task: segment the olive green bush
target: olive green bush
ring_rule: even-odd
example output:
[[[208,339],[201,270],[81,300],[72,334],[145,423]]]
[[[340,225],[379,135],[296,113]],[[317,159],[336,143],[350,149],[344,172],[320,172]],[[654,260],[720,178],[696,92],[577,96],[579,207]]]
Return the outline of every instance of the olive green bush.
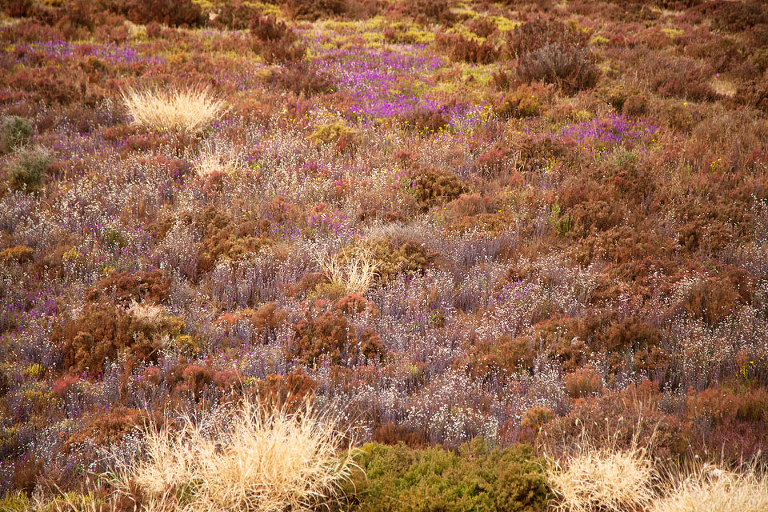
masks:
[[[340,506],[356,512],[469,512],[536,512],[545,511],[549,493],[543,474],[542,461],[536,457],[529,446],[521,445],[505,449],[491,448],[481,438],[461,446],[458,453],[439,447],[412,449],[401,443],[393,447],[372,442],[363,446],[356,459],[360,469],[353,477],[345,494],[353,501]]]
[[[3,118],[0,122],[0,153],[7,153],[25,145],[31,140],[33,133],[33,127],[29,120],[16,116],[9,116]]]
[[[25,150],[20,153],[10,167],[9,186],[14,190],[22,190],[31,192],[39,190],[52,162],[52,159],[49,152],[44,148],[39,146]]]

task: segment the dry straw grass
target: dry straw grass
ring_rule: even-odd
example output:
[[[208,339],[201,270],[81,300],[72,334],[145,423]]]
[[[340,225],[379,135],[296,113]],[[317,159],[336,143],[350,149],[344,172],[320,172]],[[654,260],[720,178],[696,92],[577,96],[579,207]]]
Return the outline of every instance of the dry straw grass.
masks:
[[[361,249],[352,257],[341,260],[336,256],[326,255],[319,258],[318,262],[324,273],[333,284],[344,287],[348,293],[364,293],[370,288],[378,274],[379,263],[375,259],[373,255],[369,251]]]
[[[198,176],[205,178],[219,174],[229,174],[247,167],[247,166],[242,156],[232,144],[221,141],[207,142],[195,159],[194,168]]]
[[[728,471],[708,464],[700,467],[687,477],[682,479],[674,486],[666,497],[658,501],[652,508],[652,512],[761,512],[768,511],[768,476],[764,471],[752,466],[740,472]]]
[[[220,114],[226,110],[225,103],[221,100],[214,98],[211,92],[205,88],[188,87],[180,89],[164,91],[154,88],[149,88],[141,90],[130,88],[122,92],[122,98],[135,124],[154,130],[170,130],[193,134],[197,133],[203,129]]]
[[[135,495],[138,488],[144,510],[223,511],[258,511],[263,512],[307,509],[335,494],[354,466],[350,449],[343,449],[344,435],[335,429],[332,423],[308,406],[296,413],[289,413],[283,410],[270,411],[250,401],[246,401],[236,412],[217,417],[215,421],[195,423],[187,416],[178,430],[145,430],[145,456],[138,461],[128,462],[117,472],[116,486],[128,495]]]
[[[547,471],[548,482],[556,498],[554,509],[559,511],[584,512],[599,510],[606,512],[635,512],[639,510],[648,510],[656,496],[655,488],[658,482],[658,475],[648,455],[648,448],[638,446],[636,433],[629,448],[623,449],[616,448],[616,440],[607,446],[599,447],[583,433],[575,452],[561,462],[552,460]]]

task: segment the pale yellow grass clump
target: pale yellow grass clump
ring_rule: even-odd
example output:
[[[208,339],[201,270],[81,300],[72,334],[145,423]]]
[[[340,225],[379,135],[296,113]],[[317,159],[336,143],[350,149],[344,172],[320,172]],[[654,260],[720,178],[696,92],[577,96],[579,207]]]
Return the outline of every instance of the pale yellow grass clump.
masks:
[[[557,499],[555,509],[560,511],[583,512],[598,510],[608,512],[627,512],[647,509],[655,498],[654,485],[656,473],[643,448],[633,448],[628,450],[600,449],[588,445],[562,463],[552,461],[547,473],[549,483]]]
[[[335,285],[342,286],[349,293],[364,293],[370,288],[378,274],[379,263],[375,259],[369,251],[361,249],[355,253],[352,257],[342,260],[336,256],[327,255],[319,258],[319,264],[328,279]]]
[[[666,497],[658,501],[651,510],[655,512],[761,512],[768,511],[768,476],[755,468],[749,468],[743,472],[736,472],[724,470],[712,465],[704,465],[676,485]]]
[[[258,511],[263,512],[307,509],[334,494],[354,467],[350,450],[342,448],[344,436],[328,421],[308,406],[297,413],[288,413],[283,410],[269,411],[247,400],[238,410],[206,425],[195,424],[187,417],[179,430],[145,430],[146,454],[140,461],[128,463],[117,473],[117,486],[130,495],[139,489],[147,510],[166,508],[189,511]]]
[[[205,178],[219,174],[229,174],[247,167],[242,157],[232,145],[219,143],[220,144],[207,144],[195,159],[194,168],[198,176]]]
[[[209,90],[205,88],[186,88],[163,91],[155,88],[149,88],[141,90],[130,88],[122,92],[122,98],[135,124],[154,130],[171,130],[194,134],[200,131],[226,109],[225,103],[221,100],[214,98]]]

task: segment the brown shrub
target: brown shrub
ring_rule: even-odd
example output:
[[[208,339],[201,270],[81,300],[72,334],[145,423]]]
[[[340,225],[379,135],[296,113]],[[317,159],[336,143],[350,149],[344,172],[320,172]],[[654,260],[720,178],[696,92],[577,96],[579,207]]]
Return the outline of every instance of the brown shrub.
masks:
[[[310,377],[300,370],[295,370],[287,375],[268,374],[264,380],[259,380],[256,386],[256,392],[260,401],[268,406],[280,408],[285,406],[289,411],[297,408],[303,404],[309,396],[313,394],[317,387],[317,383]]]
[[[562,22],[540,17],[536,17],[519,25],[507,35],[507,44],[510,52],[514,57],[519,57],[528,52],[532,52],[550,45],[562,45],[568,47],[585,47],[588,41],[588,35],[580,32],[573,27]]]
[[[685,313],[694,318],[700,318],[711,325],[717,324],[733,312],[739,304],[741,298],[739,292],[728,279],[701,279],[688,289],[683,299],[673,310],[673,314]]]
[[[198,272],[205,272],[211,270],[219,258],[223,257],[237,261],[249,253],[255,252],[265,245],[271,244],[271,240],[265,236],[261,236],[261,227],[252,221],[239,222],[230,215],[217,210],[215,207],[210,206],[197,215],[197,224],[203,226],[204,232],[198,263]]]
[[[313,309],[325,309],[318,317],[309,309],[304,320],[295,325],[294,343],[291,351],[293,356],[297,357],[306,364],[313,365],[317,364],[324,359],[336,364],[346,364],[362,355],[369,359],[378,359],[383,355],[384,349],[379,336],[373,331],[369,329],[364,329],[357,338],[352,331],[346,317],[339,311],[322,304],[318,301],[313,305]]]
[[[708,83],[710,78],[714,73],[710,67],[688,59],[677,59],[673,61],[664,61],[656,63],[652,66],[652,72],[650,76],[650,85],[660,96],[671,97],[679,97],[694,101],[704,101],[717,99],[718,95]]]
[[[166,382],[171,390],[171,396],[176,397],[190,395],[194,400],[198,400],[205,389],[211,386],[220,390],[228,390],[243,384],[244,379],[241,373],[237,369],[218,370],[205,366],[181,362],[172,367],[166,378]]]
[[[519,153],[525,172],[538,171],[547,165],[547,161],[562,159],[568,155],[569,149],[567,145],[562,141],[548,136],[524,135],[513,141],[511,149]]]
[[[6,27],[0,34],[0,40],[22,42],[48,41],[64,40],[64,36],[59,30],[54,27],[35,19],[23,19],[9,27]]]
[[[484,38],[488,38],[497,31],[497,27],[495,23],[487,18],[476,18],[472,20],[467,23],[467,28],[472,32],[480,37]]]
[[[398,5],[394,4],[390,4],[390,8],[398,10],[411,17],[418,23],[424,24],[435,23],[446,25],[450,25],[456,20],[456,16],[451,12],[451,6],[449,0],[407,0],[402,4]]]
[[[277,41],[287,39],[291,42],[296,39],[296,34],[283,22],[278,20],[273,16],[259,16],[248,24],[251,34],[261,41]]]
[[[632,349],[637,350],[644,346],[657,345],[661,340],[661,336],[657,328],[649,324],[640,321],[634,318],[630,318],[618,321],[611,322],[600,338],[601,345],[607,350],[611,352],[617,352],[628,349]]]
[[[31,0],[4,0],[0,5],[5,13],[9,16],[15,18],[22,18],[31,16],[34,11],[34,2]]]
[[[307,364],[316,365],[323,357],[337,364],[341,362],[342,356],[346,351],[348,340],[349,328],[346,318],[342,315],[326,311],[316,319],[307,314],[307,319],[296,325],[295,330],[293,355],[298,357]]]
[[[271,74],[268,81],[274,85],[290,91],[297,95],[303,94],[306,96],[310,96],[314,94],[327,93],[334,91],[334,85],[330,78],[308,62],[302,61],[290,63]]]
[[[521,421],[521,427],[525,429],[530,429],[537,431],[545,425],[554,419],[554,412],[550,409],[546,407],[533,407],[533,408],[526,410]]]
[[[535,357],[537,353],[538,345],[530,336],[513,337],[507,334],[491,342],[478,342],[469,347],[464,358],[457,363],[459,367],[465,368],[472,377],[482,379],[502,375],[509,375],[521,370],[529,370],[533,368]]]
[[[382,358],[386,351],[379,334],[370,328],[364,328],[360,334],[357,341],[357,345],[356,349],[369,360],[378,360]]]
[[[82,427],[67,437],[62,450],[67,453],[85,448],[92,457],[98,457],[97,447],[107,447],[122,440],[127,434],[134,434],[137,428],[147,425],[155,420],[147,411],[122,407],[118,406],[104,413],[89,417]]]
[[[417,448],[422,448],[430,445],[429,434],[425,429],[420,429],[414,430],[390,421],[375,428],[373,435],[373,442],[391,445],[395,445],[402,442],[410,447]]]
[[[22,264],[33,260],[34,256],[34,250],[26,245],[17,245],[0,251],[0,262],[7,264],[11,262]]]
[[[486,213],[490,213],[496,211],[496,203],[490,198],[477,193],[463,194],[456,199],[452,201],[445,206],[446,216],[456,218],[467,216],[474,216]]]
[[[724,30],[732,32],[743,32],[748,28],[760,24],[764,24],[768,23],[768,10],[764,3],[755,1],[730,1],[717,0],[707,2],[695,8],[693,12],[702,14],[712,19],[712,28],[719,30]]]
[[[469,187],[462,182],[455,174],[440,169],[428,168],[416,172],[412,184],[413,189],[417,200],[424,211],[436,206],[445,204],[470,191]]]
[[[602,260],[621,265],[656,256],[663,250],[670,250],[673,246],[668,239],[663,238],[657,233],[623,224],[603,231],[593,233],[579,240],[576,246],[572,248],[572,255],[579,263],[586,264],[596,260]]]
[[[263,330],[274,331],[281,325],[287,322],[287,313],[283,310],[278,308],[277,303],[272,302],[261,305],[256,311],[251,312],[248,316],[255,328],[261,331]]]
[[[602,388],[602,377],[591,367],[587,367],[575,371],[564,376],[564,382],[566,391],[571,398],[584,398],[599,394]]]
[[[760,110],[765,113],[768,113],[768,83],[764,80],[750,80],[743,83],[739,89],[737,97],[743,104],[754,108]],[[766,56],[766,61],[768,64],[768,56]]]
[[[132,301],[141,302],[160,303],[168,300],[171,283],[171,278],[166,276],[159,268],[131,275],[124,272],[115,272],[97,282],[86,295],[89,301],[97,301],[108,298],[125,306],[129,305]]]
[[[424,248],[412,242],[394,243],[384,239],[371,239],[358,244],[346,247],[340,251],[337,257],[341,263],[357,256],[360,249],[369,251],[377,264],[375,281],[381,283],[385,282],[401,272],[412,274],[422,272],[434,260],[434,255],[428,254]]]
[[[613,227],[617,226],[623,219],[623,210],[620,204],[616,201],[609,202],[602,200],[588,200],[575,205],[567,212],[573,222],[573,234],[579,237],[583,237],[595,232],[606,231]]]
[[[33,493],[36,487],[38,480],[41,476],[44,466],[43,461],[33,456],[29,456],[21,459],[14,465],[11,485],[13,489],[23,492],[29,495]]]
[[[687,416],[694,420],[706,418],[717,424],[739,421],[768,421],[768,392],[764,389],[744,390],[740,392],[723,386],[722,388],[709,388],[699,392],[691,391],[686,398]]]
[[[541,346],[545,353],[562,364],[565,371],[572,372],[581,368],[592,350],[600,350],[599,336],[612,317],[609,313],[598,314],[591,313],[581,318],[561,317],[555,317],[536,323],[523,337],[529,338],[534,346]]]
[[[518,78],[524,82],[539,81],[555,84],[565,92],[569,94],[594,87],[599,77],[599,71],[591,54],[588,49],[556,43],[558,44],[548,44],[538,49],[531,51],[527,51],[519,57],[516,70]]]
[[[696,451],[715,453],[726,461],[736,462],[756,456],[768,448],[768,392],[764,389],[735,389],[724,387],[715,387],[696,392],[691,390],[685,398],[686,409],[684,419],[690,433],[692,446]]]
[[[295,32],[284,23],[271,16],[263,16],[255,19],[250,25],[251,34],[257,39],[255,49],[267,63],[293,62],[301,60],[306,52],[306,47],[298,41]]]
[[[458,34],[454,34],[436,33],[435,42],[437,49],[447,54],[452,60],[460,62],[467,62],[477,64],[489,64],[496,61],[499,57],[499,51],[493,44],[488,41],[484,41],[481,43]]]
[[[124,16],[134,23],[145,25],[151,22],[155,22],[171,26],[184,26],[193,27],[202,25],[207,21],[200,5],[191,0],[106,0],[108,8]]]
[[[127,367],[132,368],[135,363],[141,361],[156,361],[157,351],[163,333],[178,334],[183,326],[175,319],[163,319],[156,325],[134,319],[123,308],[100,302],[87,304],[77,320],[67,319],[59,323],[53,330],[52,339],[62,345],[63,370],[76,374],[87,372],[91,377],[103,373],[104,364],[107,359],[114,361],[124,352],[127,356]]]
[[[228,28],[238,30],[242,30],[250,28],[262,15],[261,10],[240,0],[229,1],[220,6],[214,19],[209,22],[210,25],[217,28]]]
[[[418,131],[423,134],[430,135],[445,130],[449,124],[449,120],[445,114],[441,111],[424,108],[418,108],[399,116],[400,120],[406,128]]]
[[[631,118],[641,116],[645,114],[647,109],[647,98],[641,94],[632,94],[626,98],[621,110],[624,115]]]
[[[306,272],[298,282],[289,286],[287,291],[289,296],[296,297],[303,295],[316,289],[322,285],[330,284],[330,280],[324,272]]]
[[[309,0],[286,0],[284,4],[286,10],[291,17],[298,20],[302,20],[315,21],[320,18],[332,16],[338,16],[342,15],[346,12],[347,8],[345,0],[319,0],[315,1]]]
[[[81,98],[85,91],[83,89],[85,84],[77,81],[77,77],[67,70],[63,70],[58,67],[49,66],[44,68],[24,68],[12,74],[9,79],[9,86],[13,89],[25,91],[46,104],[68,104],[74,100]]]
[[[334,307],[345,315],[358,315],[363,313],[374,316],[378,316],[379,312],[375,303],[364,298],[362,294],[358,293],[354,293],[352,294],[348,294],[336,301]]]
[[[66,396],[69,391],[73,389],[80,381],[79,377],[72,375],[65,375],[58,379],[54,380],[51,388],[51,392],[57,397],[62,398]]]
[[[661,395],[656,384],[646,380],[638,384],[632,384],[620,391],[612,391],[592,400],[577,400],[566,416],[556,418],[544,426],[538,440],[553,457],[567,452],[586,436],[598,447],[611,447],[615,449],[628,449],[634,446],[647,446],[652,456],[664,458],[678,457],[688,453],[689,439],[687,432],[678,419],[659,410]]]
[[[157,21],[152,21],[146,25],[146,33],[149,38],[156,38],[161,35],[162,27]]]
[[[479,174],[486,176],[497,176],[502,174],[506,171],[509,171],[512,166],[510,161],[511,159],[511,152],[509,148],[494,146],[478,156],[474,169]]]
[[[539,88],[533,86],[523,85],[505,94],[500,102],[495,108],[496,113],[503,119],[514,118],[523,118],[539,116],[542,110],[542,105],[537,97],[537,93],[541,92]]]
[[[446,227],[449,231],[459,233],[476,232],[480,232],[497,235],[508,230],[515,225],[515,219],[513,215],[506,211],[492,213],[482,213],[475,215],[455,218],[450,220]],[[506,252],[514,247],[509,244],[504,244],[502,254],[510,254]]]

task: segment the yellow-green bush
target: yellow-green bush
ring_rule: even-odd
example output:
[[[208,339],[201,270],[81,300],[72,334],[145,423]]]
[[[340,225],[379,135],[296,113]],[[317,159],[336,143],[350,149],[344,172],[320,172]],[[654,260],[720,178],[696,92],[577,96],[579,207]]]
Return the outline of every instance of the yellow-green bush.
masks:
[[[545,510],[549,494],[543,475],[542,463],[534,456],[531,447],[520,445],[502,450],[490,447],[480,438],[460,447],[458,454],[440,447],[413,449],[402,444],[390,446],[375,443],[365,444],[355,459],[360,468],[349,484],[347,495],[352,499],[350,510],[363,512],[386,511],[434,511],[453,512],[464,511],[493,512],[497,511],[536,512]]]

